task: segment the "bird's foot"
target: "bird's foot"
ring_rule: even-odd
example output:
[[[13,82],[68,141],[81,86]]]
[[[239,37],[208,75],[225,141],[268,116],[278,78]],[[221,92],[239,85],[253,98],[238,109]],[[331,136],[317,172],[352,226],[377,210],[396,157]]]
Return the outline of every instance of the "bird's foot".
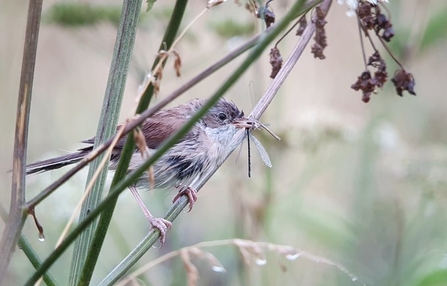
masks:
[[[160,235],[160,239],[161,246],[159,247],[162,247],[165,241],[166,236],[166,232],[172,227],[172,223],[171,222],[167,220],[162,218],[158,218],[151,216],[152,217],[147,217],[147,218],[153,229],[157,229],[159,231]]]
[[[145,205],[142,199],[137,190],[134,186],[129,187],[129,188],[143,212],[146,218],[149,222],[152,228],[156,229],[159,231],[160,235],[160,240],[161,246],[159,247],[162,247],[165,241],[166,236],[166,232],[172,227],[172,223],[169,221],[165,219],[161,218],[157,218],[152,215]]]
[[[181,188],[172,201],[174,203],[182,196],[186,196],[188,199],[189,208],[188,212],[190,212],[191,211],[194,204],[197,200],[197,192],[194,188],[187,186],[189,187],[185,187]]]

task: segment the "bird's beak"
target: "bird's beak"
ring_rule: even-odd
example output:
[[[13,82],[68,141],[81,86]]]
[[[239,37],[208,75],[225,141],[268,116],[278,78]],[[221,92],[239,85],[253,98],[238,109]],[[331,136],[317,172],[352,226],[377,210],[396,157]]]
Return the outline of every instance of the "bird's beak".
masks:
[[[255,122],[254,120],[246,117],[243,117],[236,119],[231,123],[234,125],[238,128],[252,128],[254,126]]]

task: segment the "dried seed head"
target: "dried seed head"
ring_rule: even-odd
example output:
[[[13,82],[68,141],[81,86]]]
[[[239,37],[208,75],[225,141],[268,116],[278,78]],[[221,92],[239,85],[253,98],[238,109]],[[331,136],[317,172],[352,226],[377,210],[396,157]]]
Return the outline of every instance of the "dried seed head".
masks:
[[[270,54],[270,58],[269,63],[271,64],[272,68],[270,78],[274,79],[282,66],[283,60],[280,53],[279,49],[276,47],[275,47],[271,49]]]
[[[154,96],[157,96],[160,90],[161,82],[161,81],[163,77],[163,69],[162,65],[160,65],[158,70],[156,72],[155,70],[153,83],[154,87]]]
[[[394,36],[394,32],[392,27],[392,23],[390,22],[385,14],[381,13],[380,7],[375,3],[360,1],[359,2],[356,13],[360,21],[361,25],[364,30],[374,30],[377,35],[387,42]]]
[[[257,18],[264,19],[267,28],[268,28],[275,23],[275,15],[268,6],[269,4],[272,0],[266,2],[265,6],[261,6],[257,11],[256,14]]]
[[[374,29],[376,22],[375,16],[373,14],[373,4],[372,4],[368,2],[359,2],[359,3],[358,7],[356,11],[358,17],[361,22],[364,29],[370,30]]]
[[[299,26],[296,33],[297,36],[301,36],[306,28],[307,26],[307,20],[304,14],[300,19],[299,22]]]
[[[314,58],[318,58],[322,60],[326,58],[325,57],[323,53],[324,48],[327,46],[326,36],[324,26],[325,26],[327,22],[325,19],[326,14],[322,11],[321,7],[317,6],[316,9],[316,17],[315,24],[316,28],[315,37],[314,36],[315,43],[311,48],[311,53],[315,54],[314,55]]]
[[[181,76],[181,71],[180,71],[182,64],[182,62],[179,53],[177,51],[173,50],[172,53],[174,54],[175,58],[174,65],[174,69],[176,73],[176,76],[179,77]]]
[[[402,92],[406,90],[407,91],[413,95],[417,95],[414,91],[415,82],[413,77],[411,73],[407,73],[405,70],[401,69],[396,71],[392,79],[391,80],[393,83],[396,89],[396,91],[399,96],[403,96]]]
[[[374,74],[373,82],[374,82],[377,87],[382,87],[386,81],[388,75],[386,71],[386,65],[385,61],[381,58],[381,56],[377,50],[368,60],[368,61],[367,65],[377,69],[377,70]]]
[[[371,76],[370,70],[366,70],[359,76],[356,82],[352,85],[351,86],[352,89],[357,90],[355,91],[361,90],[363,94],[362,100],[366,103],[369,102],[371,93],[375,92],[375,86],[376,86]]]

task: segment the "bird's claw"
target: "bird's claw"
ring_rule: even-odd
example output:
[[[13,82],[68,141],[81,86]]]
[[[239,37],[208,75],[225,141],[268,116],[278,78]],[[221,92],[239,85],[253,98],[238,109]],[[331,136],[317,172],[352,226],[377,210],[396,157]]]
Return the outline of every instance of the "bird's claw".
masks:
[[[193,188],[188,186],[188,187],[180,189],[179,191],[173,199],[172,202],[174,203],[182,196],[186,196],[188,199],[189,208],[188,212],[190,212],[192,209],[194,204],[197,200],[197,191]]]
[[[166,236],[166,232],[172,227],[172,223],[171,222],[167,220],[162,218],[157,218],[153,217],[150,219],[150,223],[153,229],[157,229],[159,231],[160,235],[160,239],[159,239],[161,244],[160,248],[162,247],[165,241]]]

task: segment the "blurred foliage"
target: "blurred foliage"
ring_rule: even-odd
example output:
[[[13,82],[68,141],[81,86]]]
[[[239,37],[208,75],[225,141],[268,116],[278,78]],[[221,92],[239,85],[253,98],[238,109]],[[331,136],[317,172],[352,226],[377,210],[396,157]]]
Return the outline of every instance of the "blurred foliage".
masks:
[[[447,277],[447,270],[443,269],[445,270],[437,270],[429,274],[423,278],[420,282],[415,285],[419,286],[444,286],[446,285]]]
[[[157,0],[147,0],[146,3],[147,3],[147,7],[146,11],[150,11],[153,7],[156,1]]]
[[[243,23],[239,23],[233,19],[228,18],[218,21],[212,21],[210,25],[211,30],[221,37],[226,39],[228,38],[240,36],[247,36],[252,35],[255,30],[255,22]]]
[[[409,51],[419,54],[424,52],[436,45],[446,41],[447,35],[447,5],[443,4],[429,16],[426,15],[421,17],[427,17],[427,19],[418,19],[418,25],[414,24],[409,26],[405,25],[395,27],[398,31],[393,39],[389,44],[390,47],[398,58],[406,57]],[[415,40],[415,38],[411,39],[412,33],[414,29],[418,30],[419,35],[415,42],[410,42],[409,40]],[[393,11],[398,12],[400,8],[398,9],[393,9]],[[394,5],[399,6],[399,3]],[[419,5],[425,5],[424,3]]]
[[[121,12],[121,6],[106,5],[102,6],[98,5],[92,5],[89,3],[67,2],[65,3],[57,3],[51,6],[51,7],[44,15],[44,21],[48,23],[74,27],[81,26],[87,26],[103,22],[109,22],[114,25],[118,25]]]
[[[445,41],[447,34],[447,5],[438,10],[434,14],[429,17],[427,25],[422,37],[420,49],[423,51],[435,45],[440,41]]]
[[[65,3],[57,3],[51,6],[48,10],[44,12],[43,18],[45,23],[50,24],[54,24],[66,27],[77,27],[90,26],[101,23],[109,23],[115,26],[118,26],[121,10],[121,6],[116,5],[94,5],[90,3],[67,2]],[[159,9],[151,10],[149,5],[146,11],[150,11],[150,13],[142,13],[140,16],[140,24],[147,27],[151,22],[158,21],[168,21],[172,12],[172,6],[164,6]],[[148,5],[151,4],[153,5],[153,1],[148,1]]]

